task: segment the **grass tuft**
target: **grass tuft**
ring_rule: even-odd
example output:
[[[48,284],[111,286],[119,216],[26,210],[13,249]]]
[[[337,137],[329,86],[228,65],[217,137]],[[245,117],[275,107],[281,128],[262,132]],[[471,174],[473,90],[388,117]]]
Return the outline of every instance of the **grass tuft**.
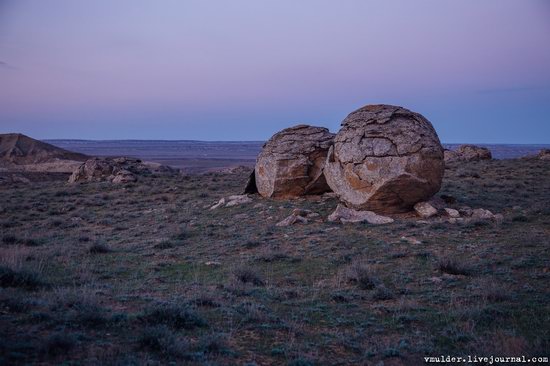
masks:
[[[465,265],[454,260],[449,258],[441,259],[438,264],[438,268],[441,272],[453,275],[461,275],[468,276],[472,274],[472,270]]]
[[[265,286],[265,282],[262,278],[260,274],[252,269],[248,268],[239,268],[234,271],[234,275],[237,280],[243,283],[247,283],[252,284],[255,286]]]
[[[7,287],[22,288],[30,290],[34,290],[47,285],[42,281],[42,277],[40,273],[26,269],[20,269],[16,270],[5,266],[0,266],[0,287],[6,288]]]
[[[186,305],[166,303],[162,303],[160,304],[154,305],[145,311],[145,312],[141,317],[142,320],[149,324],[163,324],[178,329],[193,329],[208,326],[207,322],[193,309]]]
[[[44,353],[50,356],[58,356],[62,355],[67,356],[68,352],[72,350],[76,347],[78,342],[76,337],[72,334],[68,334],[65,332],[58,332],[49,336],[44,343],[43,348]]]
[[[347,283],[355,285],[361,289],[366,290],[371,290],[377,287],[380,283],[379,279],[375,275],[370,269],[367,265],[359,262],[353,263],[345,269],[345,279]]]
[[[103,254],[112,253],[113,251],[110,247],[105,244],[101,243],[95,243],[89,247],[88,252],[91,254]]]

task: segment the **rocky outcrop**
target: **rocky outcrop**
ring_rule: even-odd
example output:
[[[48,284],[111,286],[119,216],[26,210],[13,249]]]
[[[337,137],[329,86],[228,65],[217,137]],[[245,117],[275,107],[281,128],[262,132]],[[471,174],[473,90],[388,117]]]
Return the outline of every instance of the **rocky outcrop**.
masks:
[[[537,156],[539,160],[550,160],[550,149],[541,149]]]
[[[319,194],[330,190],[323,174],[323,170],[327,153],[335,136],[325,128],[301,125],[281,130],[267,141],[257,159],[254,178],[257,190],[263,197],[280,198],[289,198],[312,194]],[[253,192],[252,188],[248,187],[246,191]]]
[[[436,132],[430,122],[419,114],[397,106],[383,105],[369,105],[350,114],[342,123],[342,127],[334,139],[334,146],[329,150],[324,171],[327,183],[343,202],[354,208],[384,213],[394,213],[408,211],[419,201],[427,200],[440,189],[444,171],[443,150]]]
[[[124,183],[129,183],[136,182],[137,178],[134,174],[127,170],[120,170],[114,177],[111,182],[117,184]]]
[[[145,176],[155,174],[170,174],[175,173],[175,170],[169,167],[154,163],[146,163],[138,159],[123,157],[117,158],[94,158],[87,161],[74,170],[68,181],[69,183],[86,182],[93,182],[106,181],[114,183],[128,183],[137,181],[138,176]]]
[[[445,150],[444,155],[445,163],[449,164],[450,163],[463,162],[485,160],[492,160],[492,154],[488,148],[471,145],[461,145],[455,150]]]
[[[335,210],[328,218],[328,222],[354,223],[363,222],[367,222],[374,225],[380,225],[384,224],[393,223],[394,221],[392,218],[384,216],[378,215],[371,211],[360,211],[348,208],[341,204],[339,204]]]

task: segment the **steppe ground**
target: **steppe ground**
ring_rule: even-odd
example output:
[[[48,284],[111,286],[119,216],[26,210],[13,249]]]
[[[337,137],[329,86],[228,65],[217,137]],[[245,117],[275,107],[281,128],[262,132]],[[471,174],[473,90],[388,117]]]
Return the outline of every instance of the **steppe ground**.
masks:
[[[289,201],[276,201],[254,197],[254,202],[243,206],[207,210],[221,197],[240,193],[247,178],[247,172],[146,178],[128,186],[99,183],[68,185],[62,181],[51,181],[0,185],[0,364],[98,364],[127,365],[156,364],[263,365],[267,364],[310,365],[338,364],[421,365],[423,355],[549,356],[550,341],[550,161],[528,160],[499,160],[464,164],[447,170],[441,194],[457,197],[456,206],[482,207],[504,215],[504,222],[478,221],[458,225],[436,220],[424,224],[412,215],[399,216],[393,224],[381,226],[327,223],[326,218],[338,204],[335,199],[312,198]],[[274,226],[296,207],[317,211],[324,220],[290,227]]]

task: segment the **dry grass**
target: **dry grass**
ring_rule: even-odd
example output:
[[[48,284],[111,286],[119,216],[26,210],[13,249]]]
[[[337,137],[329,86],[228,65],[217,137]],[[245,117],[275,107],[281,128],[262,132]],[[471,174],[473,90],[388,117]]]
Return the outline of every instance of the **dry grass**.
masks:
[[[274,226],[295,208],[312,210],[325,219],[338,203],[334,199],[268,200],[255,197],[251,205],[205,210],[222,197],[241,192],[247,174],[210,174],[193,176],[149,177],[125,186],[97,183],[69,186],[58,180],[0,186],[0,286],[0,364],[165,364],[170,362],[196,364],[378,364],[418,364],[424,355],[453,354],[511,354],[542,355],[550,346],[549,294],[550,264],[548,253],[550,233],[550,169],[548,162],[523,160],[473,163],[447,170],[442,192],[452,208],[481,207],[504,214],[504,223],[480,222],[453,225],[447,222],[419,223],[412,217],[397,217],[394,224],[382,226],[332,224],[325,221],[281,228]],[[404,236],[418,239],[422,243],[413,245],[400,239]]]

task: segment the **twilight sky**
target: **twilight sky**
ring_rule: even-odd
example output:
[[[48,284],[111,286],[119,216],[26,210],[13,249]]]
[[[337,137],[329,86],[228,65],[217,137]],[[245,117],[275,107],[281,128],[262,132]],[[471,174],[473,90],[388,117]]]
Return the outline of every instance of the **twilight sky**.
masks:
[[[282,128],[301,123],[325,126],[336,132],[343,117],[365,104],[380,103],[401,105],[425,115],[434,125],[443,142],[550,143],[550,2],[546,0],[376,0],[216,0],[0,0],[0,133],[21,132],[36,138],[264,140]]]

